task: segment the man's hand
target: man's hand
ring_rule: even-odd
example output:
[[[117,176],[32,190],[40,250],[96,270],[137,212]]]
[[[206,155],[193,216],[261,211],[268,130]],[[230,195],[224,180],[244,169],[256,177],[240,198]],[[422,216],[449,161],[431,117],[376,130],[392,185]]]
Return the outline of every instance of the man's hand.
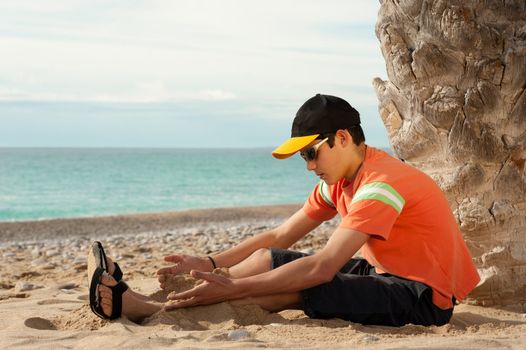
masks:
[[[188,273],[192,270],[201,271],[212,271],[213,267],[211,262],[208,258],[204,258],[181,254],[182,255],[173,255],[164,257],[164,261],[173,263],[174,265],[170,267],[161,268],[157,272],[159,282],[161,288],[164,288],[164,284],[167,278],[167,275],[176,275],[184,273]]]
[[[169,311],[174,309],[192,306],[213,304],[228,300],[241,298],[237,287],[233,280],[227,277],[209,272],[203,272],[192,270],[190,274],[192,277],[203,280],[202,283],[189,290],[179,293],[170,293],[167,298],[169,302],[165,304],[165,310]]]

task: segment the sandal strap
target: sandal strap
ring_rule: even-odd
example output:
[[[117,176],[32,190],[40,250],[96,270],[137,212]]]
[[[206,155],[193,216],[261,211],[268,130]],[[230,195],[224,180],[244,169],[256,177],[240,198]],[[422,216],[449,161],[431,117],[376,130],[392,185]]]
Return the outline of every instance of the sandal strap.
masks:
[[[115,262],[114,261],[115,269],[113,275],[112,275],[114,279],[118,282],[122,281],[123,273],[119,265]]]
[[[94,242],[98,245],[100,252],[102,256],[101,259],[101,263],[102,267],[108,271],[107,259],[106,254],[102,245],[101,242],[98,241]],[[118,282],[122,281],[123,273],[119,265],[115,262],[114,261],[115,269],[112,277]]]
[[[98,316],[103,319],[107,318],[104,314],[100,303],[100,299],[98,291],[98,287],[100,283],[100,279],[105,271],[105,269],[98,267],[95,271],[90,282],[89,300],[91,311]]]
[[[98,249],[98,256],[99,260],[98,263],[104,270],[107,270],[107,264],[106,255],[102,245],[101,242],[97,241],[96,241],[92,244],[95,245],[96,245]]]
[[[129,289],[128,285],[123,281],[119,281],[115,286],[109,288],[112,290],[112,314],[108,317],[111,321],[120,317],[122,313],[122,297],[123,293]]]

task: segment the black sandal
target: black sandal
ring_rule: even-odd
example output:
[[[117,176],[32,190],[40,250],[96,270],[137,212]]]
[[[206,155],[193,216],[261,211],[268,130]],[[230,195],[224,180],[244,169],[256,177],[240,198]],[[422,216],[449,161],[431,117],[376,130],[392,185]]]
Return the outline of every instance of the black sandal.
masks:
[[[95,241],[92,245],[97,245],[99,250],[102,257],[102,263],[105,270],[109,273],[107,264],[107,260],[105,252],[102,245],[99,241]],[[112,275],[113,278],[118,282],[122,281],[123,273],[120,267],[117,262],[114,261],[113,263],[115,267],[115,269]]]
[[[98,291],[98,287],[101,283],[100,280],[102,276],[107,270],[107,263],[105,253],[101,243],[96,240],[92,245],[88,255],[88,273],[89,293],[90,307],[94,314],[103,319],[107,319],[111,320],[119,318],[122,312],[122,294],[128,289],[128,285],[122,280],[122,272],[117,263],[113,276],[118,283],[113,287],[106,286],[112,290],[112,312],[109,316],[104,314],[100,301],[101,301]]]

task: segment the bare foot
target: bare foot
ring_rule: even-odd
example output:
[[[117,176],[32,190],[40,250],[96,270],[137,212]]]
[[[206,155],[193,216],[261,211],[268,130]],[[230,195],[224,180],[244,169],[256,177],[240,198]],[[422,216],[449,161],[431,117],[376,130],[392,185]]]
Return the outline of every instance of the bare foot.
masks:
[[[106,259],[108,271],[111,276],[113,276],[115,269],[115,265],[112,259],[108,256],[107,255]],[[135,292],[130,289],[127,290],[137,298],[144,301],[151,301],[151,300],[148,296]]]
[[[122,315],[135,322],[139,322],[143,319],[161,310],[164,306],[164,304],[142,300],[136,297],[131,289],[128,289],[122,296]],[[101,298],[101,306],[105,315],[109,316],[112,312],[112,291],[109,287],[115,286],[117,283],[113,277],[105,273],[101,278],[101,283],[98,288],[99,294]]]

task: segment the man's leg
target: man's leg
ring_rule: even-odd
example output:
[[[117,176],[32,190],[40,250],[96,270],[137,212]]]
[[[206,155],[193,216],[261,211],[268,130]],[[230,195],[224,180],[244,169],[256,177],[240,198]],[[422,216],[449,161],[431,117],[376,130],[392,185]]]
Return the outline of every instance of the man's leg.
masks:
[[[310,318],[339,318],[357,323],[394,326],[400,326],[410,323],[428,326],[433,325],[442,325],[448,322],[453,309],[436,312],[437,307],[432,304],[432,290],[427,286],[418,282],[405,280],[391,275],[378,275],[374,273],[367,275],[346,274],[339,272],[332,281],[307,289],[302,292],[304,311]]]
[[[162,308],[163,304],[153,302],[149,297],[129,289],[123,294],[122,309],[122,314],[132,320],[136,321],[149,316]],[[256,251],[246,259],[236,265],[232,266],[229,270],[230,277],[235,278],[240,278],[254,275],[269,271],[272,266],[272,259],[270,250],[262,248]],[[238,300],[234,302],[239,305],[244,304],[256,304],[269,311],[280,311],[289,308],[300,308],[300,293],[286,294],[276,295]],[[98,288],[101,294],[103,310],[106,315],[111,314],[112,301],[111,293],[111,289],[105,286],[114,286],[117,282],[111,277],[104,276],[102,280],[103,284]],[[108,269],[111,276],[115,268],[112,258],[107,257]]]
[[[253,253],[247,258],[239,263],[229,268],[228,272],[232,278],[241,278],[255,275],[263,273],[269,271],[271,268],[271,256],[270,249],[262,248],[257,250]]]
[[[112,259],[108,256],[106,256],[106,260],[109,274],[113,276],[115,269],[115,265]],[[135,297],[140,300],[147,301],[152,301],[150,300],[152,299],[147,296],[136,292],[130,289],[127,290]]]
[[[230,277],[235,278],[241,278],[255,275],[266,272],[281,265],[306,255],[306,254],[294,252],[287,252],[291,254],[283,254],[284,250],[262,248],[256,251],[246,259],[236,265],[232,266],[229,270]],[[253,297],[231,301],[232,305],[244,305],[253,304],[258,305],[264,309],[271,312],[278,312],[287,309],[302,309],[302,297],[298,291],[293,293],[277,294],[267,296]]]
[[[258,305],[262,308],[268,311],[273,312],[277,312],[282,311],[288,309],[296,309],[301,310],[302,308],[301,296],[300,293],[289,293],[285,294],[278,294],[274,295],[241,299],[230,301],[234,305]]]
[[[154,302],[148,297],[129,289],[122,295],[122,314],[131,320],[138,321],[153,314],[163,308],[164,304]],[[246,259],[229,269],[229,273],[232,278],[240,278],[254,275],[269,271],[273,265],[271,251],[268,249],[259,249]],[[238,305],[255,304],[260,306],[264,309],[273,312],[281,311],[285,309],[301,309],[301,297],[300,293],[288,293],[275,295],[242,299],[233,301],[233,304]],[[116,285],[116,281],[110,276],[102,276],[102,283],[99,287],[99,292],[102,299],[101,304],[105,314],[110,315],[112,307],[112,296],[110,287]],[[114,272],[115,266],[111,258],[107,257],[108,268],[110,275]],[[301,253],[298,257],[304,256]]]
[[[164,304],[146,300],[143,299],[143,296],[138,293],[134,292],[130,288],[122,294],[122,315],[125,316],[131,320],[137,322],[161,310],[164,306]],[[108,275],[103,275],[101,278],[101,283],[98,288],[98,291],[101,298],[101,304],[104,314],[111,315],[112,311],[112,291],[109,287],[114,287],[117,283],[113,277]]]
[[[163,308],[164,304],[154,302],[147,296],[134,291],[130,287],[122,296],[122,315],[125,316],[131,320],[137,322],[148,316],[150,316]],[[115,265],[110,257],[106,256],[106,260],[108,268],[108,272],[110,276],[102,276],[101,280],[102,284],[99,287],[99,291],[101,298],[101,304],[104,314],[110,315],[112,311],[112,292],[109,287],[115,286],[117,282],[112,276],[115,270]]]

